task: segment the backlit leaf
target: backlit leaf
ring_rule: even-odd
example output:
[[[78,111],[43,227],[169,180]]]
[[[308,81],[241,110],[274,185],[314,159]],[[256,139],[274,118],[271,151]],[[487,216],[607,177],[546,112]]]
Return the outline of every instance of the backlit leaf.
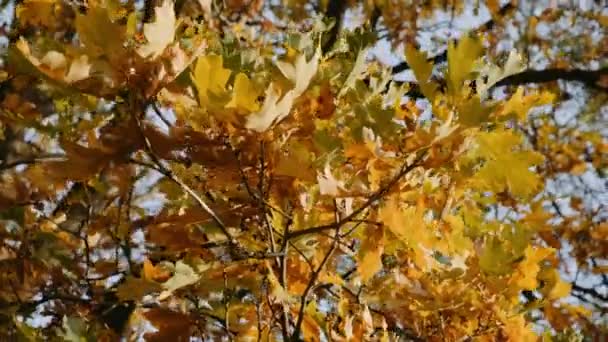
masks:
[[[258,110],[259,106],[257,102],[257,98],[259,93],[254,84],[249,79],[244,73],[237,74],[235,79],[233,92],[232,99],[226,106],[228,108],[236,108],[244,110],[250,112]]]
[[[475,64],[483,52],[482,45],[480,40],[469,35],[465,34],[458,42],[459,43],[450,42],[448,46],[448,67],[447,71],[448,89],[452,95],[460,92],[465,80],[469,79],[471,73]]]
[[[155,13],[155,22],[144,24],[143,31],[147,41],[145,45],[141,46],[138,50],[139,54],[144,57],[154,58],[162,54],[166,47],[173,42],[175,33],[176,19],[174,9],[174,4],[172,0],[163,0],[162,5],[154,9]]]
[[[161,292],[158,298],[159,300],[163,300],[169,297],[175,291],[186,286],[191,285],[199,281],[200,275],[196,273],[194,269],[187,264],[180,260],[175,265],[175,270],[173,276],[161,285],[165,290]]]
[[[209,94],[218,96],[224,94],[226,84],[232,72],[228,69],[223,68],[223,60],[222,56],[214,55],[210,55],[201,57],[197,60],[192,77],[197,89],[199,97],[199,101],[201,105],[207,105],[210,103]]]

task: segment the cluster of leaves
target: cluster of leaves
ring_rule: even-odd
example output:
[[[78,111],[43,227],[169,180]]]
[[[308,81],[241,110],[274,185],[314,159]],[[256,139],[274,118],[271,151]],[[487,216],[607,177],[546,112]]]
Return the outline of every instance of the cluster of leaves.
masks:
[[[57,0],[26,0],[16,5],[2,72],[0,174],[0,317],[2,338],[35,340],[57,336],[69,341],[130,339],[165,340],[345,340],[537,340],[533,322],[548,326],[542,338],[575,338],[602,330],[593,313],[606,313],[606,293],[563,279],[563,244],[574,251],[573,263],[606,279],[607,229],[603,196],[587,205],[585,196],[569,195],[568,214],[558,202],[558,176],[577,177],[593,170],[605,177],[607,140],[591,119],[585,127],[559,125],[554,117],[533,114],[531,109],[541,106],[557,108],[561,94],[556,86],[532,89],[521,86],[530,77],[522,56],[514,52],[498,63],[483,45],[494,36],[471,33],[449,43],[443,58],[430,58],[412,43],[415,32],[396,23],[417,23],[415,12],[395,1],[366,2],[361,8],[371,25],[349,31],[311,14],[306,2],[290,1],[271,18],[252,22],[274,6],[261,1],[178,1],[146,2],[143,10],[133,1],[98,0],[82,5]],[[396,82],[391,69],[367,58],[370,46],[379,38],[375,28],[380,16],[389,32],[408,30],[404,56],[416,82]],[[360,4],[329,0],[318,7],[340,24],[342,11]],[[597,90],[590,112],[605,107],[605,79],[582,79]],[[514,5],[502,8],[492,0],[488,6],[497,18]],[[513,85],[504,97],[495,97],[493,89]],[[418,11],[425,17],[437,4],[431,2]],[[590,307],[571,300],[573,296],[596,305]],[[423,112],[420,98],[429,106]]]

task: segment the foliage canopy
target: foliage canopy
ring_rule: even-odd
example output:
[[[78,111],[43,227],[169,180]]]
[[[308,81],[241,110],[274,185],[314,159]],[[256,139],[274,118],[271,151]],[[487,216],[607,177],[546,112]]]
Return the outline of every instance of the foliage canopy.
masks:
[[[360,341],[365,340],[504,341],[567,340],[605,336],[608,289],[607,158],[608,14],[597,4],[588,9],[548,7],[515,1],[323,1],[204,0],[116,1],[25,0],[5,3],[11,10],[0,72],[0,339],[5,340],[116,340],[122,337],[155,341],[221,340],[254,341]],[[379,61],[378,43],[400,53],[403,62],[389,67]],[[453,28],[454,21],[485,17],[485,21],[462,32]]]

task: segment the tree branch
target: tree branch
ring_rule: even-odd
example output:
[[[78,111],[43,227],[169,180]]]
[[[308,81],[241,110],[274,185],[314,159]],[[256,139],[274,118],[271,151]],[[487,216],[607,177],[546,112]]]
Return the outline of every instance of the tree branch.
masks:
[[[579,82],[591,88],[608,93],[608,86],[601,85],[602,79],[608,78],[608,68],[599,69],[594,71],[590,70],[575,69],[565,70],[567,69],[549,68],[551,69],[537,70],[529,69],[512,75],[503,79],[492,86],[491,89],[498,86],[520,85],[529,84],[539,84],[552,82],[560,80],[576,82]],[[417,83],[410,83],[410,89],[404,94],[412,98],[425,98]],[[396,84],[401,84],[404,82],[396,81],[392,81]]]
[[[600,85],[599,83],[602,78],[608,76],[608,67],[597,70],[589,70],[573,69],[569,70],[563,69],[553,68],[541,70],[525,70],[519,73],[510,76],[498,82],[495,86],[518,85],[532,83],[545,83],[559,80],[580,82],[590,87],[606,91],[608,90],[608,88]]]
[[[296,341],[300,340],[300,337],[299,337],[304,316],[305,309],[308,302],[308,297],[309,293],[315,284],[318,278],[324,267],[337,248],[340,237],[339,231],[340,225],[339,215],[336,215],[335,235],[332,244],[330,248],[325,255],[317,269],[311,274],[311,277],[300,299],[300,306],[295,326],[293,335],[291,340]]]
[[[604,302],[608,302],[608,296],[603,295],[600,293],[594,288],[589,288],[583,287],[573,282],[572,286],[572,290],[579,293],[588,295],[596,299]]]

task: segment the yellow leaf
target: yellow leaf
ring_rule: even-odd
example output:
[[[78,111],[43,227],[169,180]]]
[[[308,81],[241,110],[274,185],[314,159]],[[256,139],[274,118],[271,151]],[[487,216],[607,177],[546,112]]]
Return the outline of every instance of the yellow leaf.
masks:
[[[424,96],[432,101],[438,88],[437,83],[430,81],[433,68],[433,63],[427,60],[426,54],[415,49],[412,45],[408,45],[405,50],[405,56],[408,63],[412,69],[419,84],[420,89]]]
[[[124,51],[123,44],[126,31],[125,26],[120,25],[111,20],[109,12],[107,8],[100,7],[99,5],[95,5],[88,8],[85,15],[77,14],[76,21],[76,28],[80,41],[86,48],[88,54],[92,57],[97,57],[104,56],[113,60],[118,60],[121,56],[121,51]]]
[[[588,309],[586,308],[582,305],[572,305],[565,303],[564,303],[560,306],[565,309],[570,313],[576,315],[582,316],[587,318],[592,316],[592,312]]]
[[[146,258],[143,263],[143,278],[146,280],[159,282],[163,282],[170,278],[170,273],[166,270],[165,270],[158,266],[154,266],[150,260]]]
[[[265,263],[267,270],[267,277],[270,286],[271,294],[275,299],[282,303],[289,303],[290,295],[280,283],[275,275],[272,267],[267,260]]]
[[[359,248],[357,269],[361,278],[361,282],[366,282],[373,277],[376,273],[382,269],[382,254],[384,250],[384,230],[383,226],[377,225],[367,225],[364,231],[360,249]]]
[[[452,95],[459,93],[465,80],[469,77],[477,60],[482,54],[483,48],[480,40],[465,34],[456,45],[453,41],[449,42],[447,55],[448,61],[447,79],[448,81],[448,89]]]
[[[126,32],[127,36],[131,37],[134,36],[137,30],[137,13],[138,12],[134,11],[128,15],[126,27]]]
[[[294,87],[295,97],[296,97],[303,93],[308,87],[312,79],[316,74],[321,54],[320,50],[317,50],[310,60],[308,62],[304,53],[300,54],[296,59],[294,65],[282,62],[277,62],[277,65],[283,74],[294,83]]]
[[[257,98],[259,93],[255,86],[244,73],[238,73],[235,79],[233,91],[233,95],[231,101],[225,106],[228,108],[233,108],[242,109],[250,112],[258,110],[259,106],[257,102]]]
[[[319,186],[319,190],[322,196],[323,195],[338,196],[341,190],[344,189],[344,182],[336,179],[332,173],[329,163],[327,163],[324,169],[324,172],[317,175],[317,179]]]
[[[312,162],[314,155],[304,144],[294,140],[287,143],[283,149],[283,157],[278,160],[275,170],[275,174],[283,176],[289,176],[302,181],[313,181],[316,179]]]
[[[427,60],[427,57],[425,53],[419,51],[410,44],[408,44],[405,49],[405,54],[407,62],[413,71],[417,81],[421,83],[428,81],[432,73],[433,67],[433,63]]]
[[[28,43],[25,39],[22,38],[14,44],[17,49],[38,71],[43,73],[53,80],[71,83],[88,78],[90,74],[91,65],[89,64],[87,55],[83,55],[73,60],[66,74],[65,71],[67,65],[67,61],[64,55],[56,51],[50,51],[40,60],[32,54],[32,52]]]
[[[560,278],[559,277],[557,281],[555,284],[549,294],[549,299],[557,299],[565,297],[569,295],[571,290],[571,284],[565,282]]]
[[[275,123],[280,121],[289,115],[294,102],[308,87],[312,79],[316,74],[321,53],[318,49],[309,62],[303,53],[297,57],[294,65],[283,62],[276,63],[277,65],[286,78],[290,79],[294,84],[294,88],[288,91],[281,97],[281,93],[277,86],[273,83],[267,88],[264,102],[259,112],[254,113],[249,116],[246,125],[247,128],[259,132],[263,132]]]
[[[523,261],[518,264],[517,271],[513,278],[514,284],[518,289],[524,290],[535,290],[538,286],[537,276],[540,270],[540,266],[539,263],[555,251],[551,248],[535,248],[531,246],[528,246],[525,251],[525,257]]]
[[[504,243],[502,243],[497,237],[492,237],[486,241],[484,248],[479,258],[479,265],[482,270],[487,273],[499,275],[505,274],[511,270],[510,265],[512,256],[506,248]]]
[[[511,97],[503,106],[499,113],[503,115],[515,114],[521,122],[525,120],[530,109],[534,107],[549,104],[553,102],[555,98],[554,94],[545,91],[540,93],[534,92],[524,96],[524,87],[519,87],[515,93]]]
[[[161,6],[155,8],[155,21],[152,23],[146,23],[143,28],[144,34],[147,40],[146,44],[138,49],[138,53],[143,57],[150,57],[154,58],[163,53],[166,47],[174,41],[176,19],[174,9],[173,10],[174,4],[172,0],[165,0]]]
[[[417,265],[424,268],[427,264],[427,256],[426,250],[431,250],[436,240],[433,231],[429,228],[424,220],[423,211],[419,208],[410,206],[404,209],[401,209],[397,200],[393,196],[380,210],[380,219],[399,240],[407,244],[414,252],[415,260]]]
[[[62,69],[66,67],[67,64],[65,56],[61,53],[56,51],[50,51],[39,61],[43,64],[47,66],[52,70]]]
[[[443,219],[450,225],[450,231],[444,234],[450,250],[453,254],[457,254],[462,255],[466,254],[472,247],[472,240],[465,235],[465,225],[463,219],[459,216],[448,215]]]
[[[518,342],[532,342],[538,340],[538,336],[533,332],[532,328],[526,321],[522,315],[517,316],[508,318],[505,323],[504,330],[507,336],[507,341]]]
[[[222,56],[214,55],[199,57],[194,70],[193,80],[198,90],[200,105],[209,105],[209,98],[208,93],[218,96],[225,92],[225,86],[232,72],[228,69],[223,68],[223,61]]]
[[[485,190],[491,190],[498,193],[508,189],[514,196],[527,197],[533,194],[541,185],[541,181],[536,173],[530,170],[533,166],[541,163],[544,159],[542,155],[534,151],[524,150],[521,146],[523,137],[508,130],[498,130],[491,132],[484,132],[477,135],[478,146],[471,151],[470,157],[484,159],[483,165],[471,180],[473,184]]]
[[[476,80],[476,86],[479,97],[483,99],[486,97],[488,90],[501,80],[509,76],[524,70],[526,67],[522,60],[522,58],[516,51],[511,51],[505,64],[502,68],[496,65],[490,64],[485,65],[482,67]]]
[[[571,284],[563,281],[560,275],[558,270],[554,268],[548,268],[543,270],[539,276],[539,279],[543,280],[544,284],[542,291],[546,298],[550,300],[554,300],[559,299],[565,297],[569,295],[571,290]]]

